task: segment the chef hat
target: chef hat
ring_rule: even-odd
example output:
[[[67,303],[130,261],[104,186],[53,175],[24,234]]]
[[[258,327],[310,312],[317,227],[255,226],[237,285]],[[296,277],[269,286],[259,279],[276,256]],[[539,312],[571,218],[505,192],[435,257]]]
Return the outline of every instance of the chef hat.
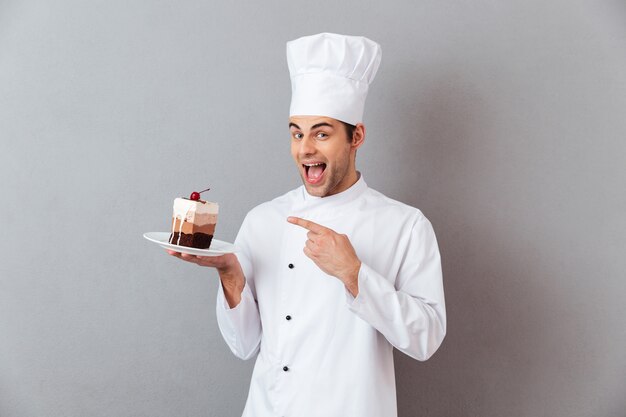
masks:
[[[381,60],[381,48],[377,43],[367,38],[358,36],[348,36],[329,33],[322,33],[315,35],[302,37],[287,43],[287,57],[292,87],[292,99],[290,109],[290,116],[299,115],[308,115],[327,116],[354,125],[362,121],[364,107],[369,85],[373,81]]]

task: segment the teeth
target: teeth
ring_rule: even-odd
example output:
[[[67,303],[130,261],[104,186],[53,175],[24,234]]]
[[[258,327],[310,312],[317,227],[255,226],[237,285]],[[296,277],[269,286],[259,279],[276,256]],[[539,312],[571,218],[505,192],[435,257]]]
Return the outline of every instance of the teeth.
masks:
[[[323,164],[324,163],[318,163],[314,164],[304,164],[305,166],[310,167],[315,166],[319,166]]]

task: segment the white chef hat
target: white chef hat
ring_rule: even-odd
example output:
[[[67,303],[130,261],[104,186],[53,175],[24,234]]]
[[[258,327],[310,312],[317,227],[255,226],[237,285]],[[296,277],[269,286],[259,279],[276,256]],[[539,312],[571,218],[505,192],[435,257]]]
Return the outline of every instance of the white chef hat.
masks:
[[[373,80],[380,64],[382,52],[379,44],[367,38],[359,36],[350,36],[328,33],[323,33],[315,35],[302,37],[287,43],[287,57],[292,87],[292,99],[290,109],[290,116],[316,115],[330,117],[354,125],[362,121],[365,102],[369,86]]]

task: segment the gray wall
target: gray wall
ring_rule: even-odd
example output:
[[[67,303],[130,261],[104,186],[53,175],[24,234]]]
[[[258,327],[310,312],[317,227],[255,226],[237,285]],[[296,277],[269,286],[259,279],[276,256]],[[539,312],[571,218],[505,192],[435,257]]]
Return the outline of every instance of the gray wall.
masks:
[[[623,1],[407,1],[400,3],[360,1],[283,2],[119,1],[0,1],[0,212],[4,228],[0,242],[0,417],[64,416],[240,416],[253,363],[234,359],[219,335],[214,314],[216,273],[176,260],[142,238],[142,232],[168,230],[173,198],[211,185],[210,197],[222,204],[218,238],[232,240],[246,211],[300,184],[288,152],[287,114],[290,94],[284,47],[286,40],[322,31],[367,35],[382,44],[384,57],[366,109],[367,142],[359,153],[358,165],[371,187],[422,209],[435,226],[443,258],[449,325],[448,337],[432,360],[422,363],[396,355],[400,416],[479,417],[623,417],[626,413],[626,308],[624,304],[626,264],[626,6]]]

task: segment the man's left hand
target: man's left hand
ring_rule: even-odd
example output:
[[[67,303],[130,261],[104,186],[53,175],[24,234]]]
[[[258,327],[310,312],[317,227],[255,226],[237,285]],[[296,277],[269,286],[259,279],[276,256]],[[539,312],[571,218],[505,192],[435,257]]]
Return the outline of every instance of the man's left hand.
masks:
[[[355,251],[347,235],[338,233],[331,229],[320,225],[311,221],[296,217],[288,217],[287,221],[291,223],[302,227],[308,230],[307,235],[308,239],[305,244],[304,253],[324,272],[341,280],[355,298],[358,293],[358,274],[361,266],[361,262],[357,256]]]

